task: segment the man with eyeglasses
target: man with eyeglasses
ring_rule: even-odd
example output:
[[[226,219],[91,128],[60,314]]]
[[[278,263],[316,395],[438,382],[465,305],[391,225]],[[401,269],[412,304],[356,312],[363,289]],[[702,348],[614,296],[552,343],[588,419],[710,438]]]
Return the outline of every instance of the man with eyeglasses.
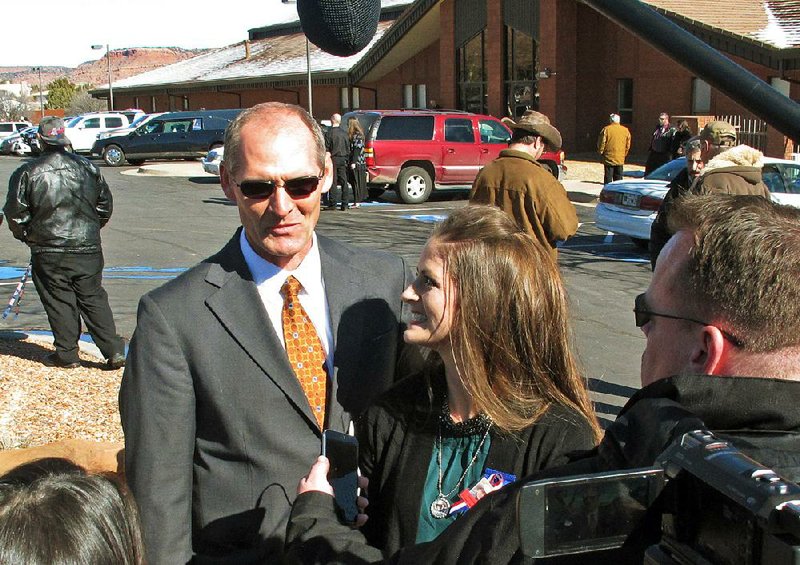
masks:
[[[400,295],[407,282],[405,261],[389,254],[352,248],[315,233],[322,195],[330,189],[335,173],[319,127],[302,107],[268,102],[243,111],[226,130],[226,155],[220,169],[223,192],[238,208],[242,226],[220,252],[142,298],[120,394],[120,409],[126,444],[126,474],[141,511],[148,564],[199,562],[262,563],[279,561],[297,480],[319,454],[322,428],[346,432],[352,418],[394,382],[402,344]]]
[[[318,462],[304,481],[315,490],[299,495],[289,523],[287,542],[291,555],[302,562],[405,563],[504,563],[520,561],[516,498],[521,486],[531,480],[650,466],[671,442],[690,430],[706,428],[789,480],[800,481],[800,333],[795,329],[800,315],[800,211],[757,196],[690,196],[677,200],[669,221],[675,234],[661,253],[649,289],[634,300],[634,320],[646,336],[646,347],[641,360],[642,389],[629,400],[594,451],[574,454],[574,462],[533,475],[486,496],[433,542],[404,548],[390,558],[365,544],[359,532],[336,523],[335,514],[324,512],[327,482]],[[560,557],[557,563],[642,563],[642,550],[659,539],[658,526],[638,532],[623,552]]]
[[[711,121],[704,126],[699,135],[686,143],[686,169],[673,179],[651,227],[651,236],[649,247],[652,266],[655,270],[656,259],[672,233],[668,228],[668,218],[672,204],[678,198],[688,193],[697,194],[714,194],[757,195],[770,199],[770,193],[762,178],[761,161],[763,156],[761,152],[746,145],[736,145],[737,136],[735,127],[725,121]]]

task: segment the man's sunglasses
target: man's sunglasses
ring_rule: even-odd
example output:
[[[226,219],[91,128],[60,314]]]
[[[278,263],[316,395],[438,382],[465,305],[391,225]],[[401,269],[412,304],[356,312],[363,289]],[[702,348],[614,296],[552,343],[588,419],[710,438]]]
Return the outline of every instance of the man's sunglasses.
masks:
[[[293,198],[297,199],[306,197],[316,191],[320,181],[324,177],[322,172],[317,176],[305,176],[287,180],[281,184],[268,180],[245,180],[240,183],[236,183],[245,197],[255,199],[265,199],[270,198],[278,186],[282,186],[287,193]]]
[[[717,327],[726,339],[738,347],[742,347],[743,343],[740,339],[715,325],[696,319],[688,317],[672,315],[654,312],[648,309],[644,292],[635,297],[635,306],[633,310],[635,317],[635,321],[636,327],[640,328],[649,323],[653,316],[671,319],[688,321],[705,326],[710,326]]]

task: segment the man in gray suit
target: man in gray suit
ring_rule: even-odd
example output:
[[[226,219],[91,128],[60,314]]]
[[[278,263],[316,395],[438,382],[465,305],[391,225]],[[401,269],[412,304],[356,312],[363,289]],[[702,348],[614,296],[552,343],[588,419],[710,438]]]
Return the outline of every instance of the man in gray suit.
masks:
[[[279,558],[296,485],[320,452],[321,427],[347,431],[351,418],[394,381],[402,343],[400,295],[408,280],[405,261],[393,255],[353,248],[315,234],[321,195],[330,189],[334,173],[319,126],[301,107],[269,102],[243,111],[228,127],[220,181],[227,197],[238,205],[242,226],[221,251],[140,300],[137,324],[120,393],[120,411],[125,434],[127,479],[141,510],[149,565],[195,562],[269,562]],[[323,376],[328,388],[323,416],[315,414],[288,358],[282,320],[284,284],[291,275],[303,285],[298,298],[313,325],[324,351]]]

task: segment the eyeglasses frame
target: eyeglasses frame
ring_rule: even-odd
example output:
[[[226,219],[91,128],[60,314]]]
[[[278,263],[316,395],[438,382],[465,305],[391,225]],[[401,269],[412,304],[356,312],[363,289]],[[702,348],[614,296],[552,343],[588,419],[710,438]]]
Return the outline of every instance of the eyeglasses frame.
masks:
[[[743,343],[741,339],[714,324],[694,318],[661,313],[656,312],[649,310],[646,301],[646,293],[642,293],[636,296],[633,310],[635,317],[635,323],[636,327],[640,328],[647,324],[653,316],[671,319],[687,321],[705,326],[711,326],[717,328],[727,340],[737,347],[742,347]]]

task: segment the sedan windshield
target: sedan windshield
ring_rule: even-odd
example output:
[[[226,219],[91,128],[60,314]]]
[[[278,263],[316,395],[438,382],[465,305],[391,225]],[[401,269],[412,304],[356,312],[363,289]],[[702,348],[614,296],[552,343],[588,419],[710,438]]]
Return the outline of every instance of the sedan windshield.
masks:
[[[680,173],[684,169],[686,165],[684,157],[680,157],[669,162],[659,167],[653,171],[649,175],[645,177],[648,180],[670,181]]]

